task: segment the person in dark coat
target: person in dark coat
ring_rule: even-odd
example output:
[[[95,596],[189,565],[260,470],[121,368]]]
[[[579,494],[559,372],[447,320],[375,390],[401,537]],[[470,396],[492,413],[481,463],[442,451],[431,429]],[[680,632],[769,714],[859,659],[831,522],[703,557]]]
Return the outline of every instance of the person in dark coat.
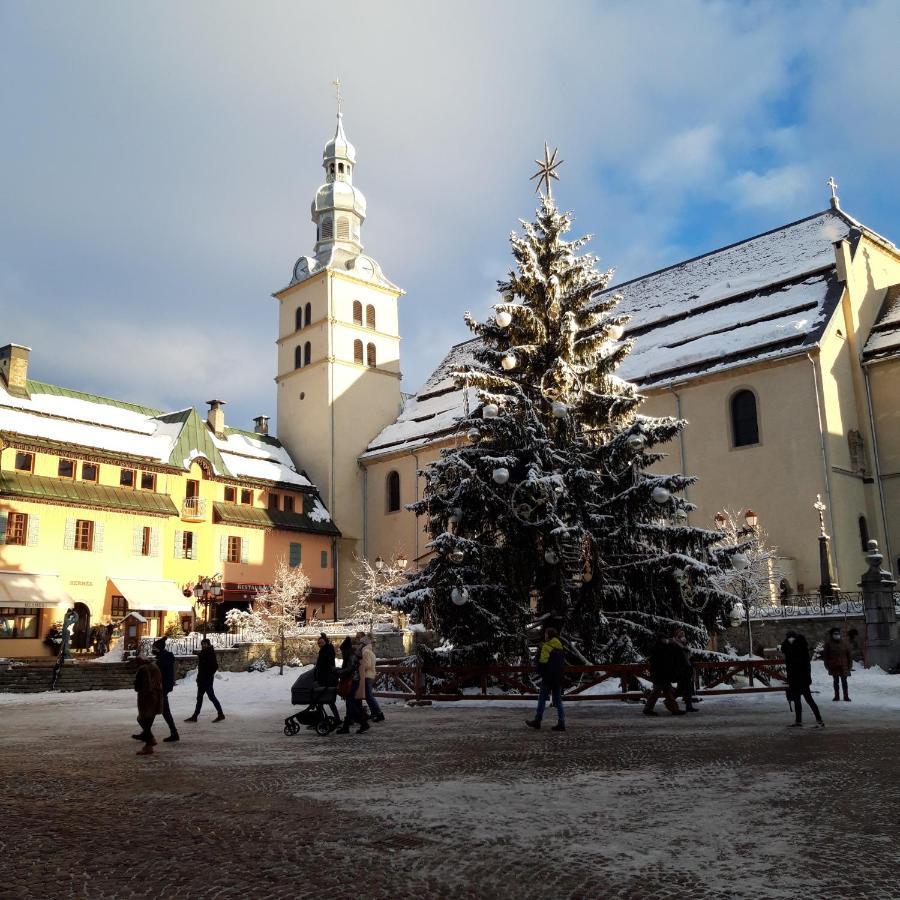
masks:
[[[849,643],[844,639],[840,628],[833,628],[824,644],[822,659],[826,669],[833,679],[833,686],[834,692],[833,701],[840,701],[839,686],[842,688],[843,700],[850,703],[847,680],[852,670],[852,658]]]
[[[694,673],[691,658],[691,650],[684,629],[679,627],[674,632],[672,638],[672,646],[676,685],[676,696],[680,695],[684,700],[686,712],[696,712],[697,708],[693,705],[694,679]]]
[[[817,726],[824,726],[819,709],[810,693],[811,675],[810,653],[806,639],[802,634],[789,630],[781,646],[781,650],[785,661],[788,698],[794,703],[795,721],[791,727],[802,727],[802,709],[801,698],[807,702],[815,717]]]
[[[156,716],[162,712],[163,704],[162,680],[160,670],[151,659],[137,657],[138,666],[135,677],[134,688],[137,693],[137,701],[138,713],[137,719],[142,731],[131,737],[144,742],[143,748],[136,753],[140,755],[151,755],[157,742],[152,733],[152,726]]]
[[[327,635],[322,631],[317,641],[319,649],[317,659],[313,671],[315,683],[322,687],[335,687],[338,682],[338,674],[336,668],[336,656],[334,647]],[[336,727],[342,723],[335,701],[328,704]]]
[[[218,662],[215,652],[209,639],[205,638],[201,641],[201,648],[198,652],[197,685],[197,698],[196,705],[193,715],[184,721],[189,722],[197,722],[205,694],[208,697],[217,711],[217,717],[212,721],[219,722],[225,719],[222,707],[214,692],[214,682],[215,674],[218,669]]]
[[[684,711],[679,708],[672,687],[672,682],[677,679],[677,667],[683,655],[672,639],[659,633],[648,658],[651,679],[653,687],[647,698],[643,714],[650,716],[658,715],[653,708],[661,695],[664,699],[664,706],[673,715],[685,715]]]
[[[166,637],[159,637],[152,645],[154,655],[161,674],[163,691],[163,704],[162,715],[170,731],[170,735],[164,738],[164,742],[177,742],[180,738],[171,711],[169,701],[169,695],[174,688],[176,679],[175,660],[174,654],[166,648]]]
[[[345,717],[343,723],[336,733],[344,734],[349,733],[351,724],[356,723],[360,725],[356,733],[362,733],[370,728],[359,696],[361,684],[359,674],[359,666],[361,659],[352,638],[348,635],[341,644],[342,664],[339,674],[339,682],[342,686],[349,682],[348,693],[344,694],[346,708]]]

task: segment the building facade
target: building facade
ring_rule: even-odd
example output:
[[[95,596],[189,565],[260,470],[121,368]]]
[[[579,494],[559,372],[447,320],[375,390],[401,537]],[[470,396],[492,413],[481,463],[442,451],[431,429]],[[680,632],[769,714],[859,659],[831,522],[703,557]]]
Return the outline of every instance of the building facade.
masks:
[[[192,408],[170,413],[45,384],[28,378],[28,348],[9,345],[0,349],[0,657],[43,656],[52,652],[44,640],[52,625],[61,621],[66,608],[74,607],[80,616],[73,635],[74,647],[86,646],[93,624],[120,620],[127,612],[140,612],[149,636],[160,634],[170,625],[193,628],[198,619],[221,623],[225,610],[246,604],[261,587],[271,583],[279,559],[303,568],[312,585],[307,614],[330,619],[335,613],[335,550],[340,534],[313,484],[294,465],[279,441],[268,434],[265,416],[256,420],[256,432],[226,427],[222,401],[211,401],[206,421]],[[190,589],[203,576],[217,578],[223,592],[213,605],[195,602]]]

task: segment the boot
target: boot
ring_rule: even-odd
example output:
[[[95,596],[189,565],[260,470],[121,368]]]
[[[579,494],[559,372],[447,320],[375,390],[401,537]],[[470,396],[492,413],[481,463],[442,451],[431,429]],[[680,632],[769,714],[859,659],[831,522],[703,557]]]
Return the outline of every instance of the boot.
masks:
[[[136,752],[136,755],[152,755],[154,752],[153,745],[149,744],[145,744],[145,746]]]
[[[141,741],[146,743],[147,739],[146,734],[142,733],[134,734],[131,737],[135,740]]]
[[[191,722],[195,723],[199,720],[196,714],[195,714],[190,717],[184,720],[186,722]]]
[[[162,740],[165,742],[178,742],[180,739],[179,733],[175,732]]]
[[[647,716],[657,716],[660,714],[654,710],[649,708],[645,708],[642,713]]]
[[[386,719],[383,713],[379,713],[371,717],[373,718],[370,720],[373,722],[382,722]]]
[[[340,726],[340,727],[336,729],[335,733],[340,734],[347,734],[350,732],[349,723],[345,720],[344,724]]]
[[[529,727],[535,729],[539,730],[541,727],[541,719],[534,719],[532,720],[526,720],[525,724]]]
[[[839,701],[840,699],[840,697],[838,693],[835,693],[833,697],[833,702],[835,701]]]
[[[369,724],[365,719],[357,730],[356,734],[361,734],[369,730],[371,726]]]
[[[220,722],[224,720],[225,720],[225,714],[220,712],[217,717],[213,720],[214,724],[216,722]]]
[[[688,700],[685,704],[685,712],[698,712],[699,710]]]
[[[552,731],[563,732],[567,731],[566,730],[566,726],[563,724],[557,724],[551,728]]]
[[[851,702],[851,699],[848,694],[845,693],[843,699],[846,702]]]
[[[821,719],[817,719],[815,725],[817,727],[825,727],[825,722]]]

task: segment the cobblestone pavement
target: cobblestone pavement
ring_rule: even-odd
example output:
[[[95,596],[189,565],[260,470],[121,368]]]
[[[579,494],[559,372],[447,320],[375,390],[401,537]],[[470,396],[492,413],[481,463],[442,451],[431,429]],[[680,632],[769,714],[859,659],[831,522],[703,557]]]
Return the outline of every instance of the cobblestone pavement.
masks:
[[[0,706],[0,898],[67,897],[315,898],[355,894],[368,900],[414,898],[898,898],[898,722],[840,705],[826,729],[790,729],[782,696],[703,704],[697,716],[645,718],[637,707],[615,703],[570,707],[568,733],[532,732],[522,725],[530,709],[386,706],[387,721],[363,736],[283,736],[281,719],[292,710],[272,703],[227,710],[227,721],[214,726],[207,711],[198,725],[182,725],[183,740],[148,757],[135,757],[133,693],[124,691],[86,695],[47,695],[27,704]]]

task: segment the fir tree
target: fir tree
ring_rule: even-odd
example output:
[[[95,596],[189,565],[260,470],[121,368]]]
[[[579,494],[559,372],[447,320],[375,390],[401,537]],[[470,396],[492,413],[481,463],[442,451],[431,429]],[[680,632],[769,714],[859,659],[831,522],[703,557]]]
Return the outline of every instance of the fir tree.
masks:
[[[388,593],[384,599],[431,627],[445,640],[437,655],[452,662],[519,659],[527,653],[527,625],[537,618],[554,619],[568,638],[570,651],[585,661],[626,661],[642,656],[657,632],[683,626],[693,647],[705,646],[709,630],[724,627],[734,598],[714,580],[724,554],[713,547],[720,533],[684,525],[689,506],[679,494],[695,479],[678,474],[662,475],[648,470],[665,457],[653,449],[675,438],[686,422],[639,415],[642,396],[615,373],[634,343],[621,337],[629,317],[615,312],[621,296],[596,298],[613,273],[597,271],[597,257],[581,251],[591,237],[567,240],[572,215],[558,211],[549,188],[555,161],[547,155],[541,177],[548,182],[533,223],[522,222],[522,233],[510,235],[515,268],[497,285],[502,296],[491,319],[481,324],[466,313],[467,326],[480,338],[474,364],[454,374],[461,387],[477,389],[480,405],[460,423],[465,439],[422,472],[427,482],[423,499],[409,508],[426,518],[434,557],[408,583]]]

